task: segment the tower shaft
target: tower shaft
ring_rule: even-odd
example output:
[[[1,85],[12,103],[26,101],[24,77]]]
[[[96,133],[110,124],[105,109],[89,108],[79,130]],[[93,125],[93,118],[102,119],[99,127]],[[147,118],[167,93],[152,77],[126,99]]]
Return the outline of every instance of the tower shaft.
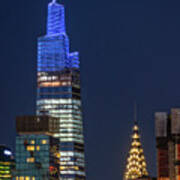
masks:
[[[64,6],[54,1],[48,4],[48,8],[47,33],[45,36],[38,38],[38,62],[37,69],[38,67],[37,94],[37,115],[46,115],[58,118],[60,123],[59,127],[59,131],[53,135],[60,139],[60,174],[61,180],[85,180],[84,139],[83,133],[82,106],[81,102],[80,85],[80,79],[79,56],[78,52],[69,53],[69,39],[66,33],[65,29],[64,10]]]

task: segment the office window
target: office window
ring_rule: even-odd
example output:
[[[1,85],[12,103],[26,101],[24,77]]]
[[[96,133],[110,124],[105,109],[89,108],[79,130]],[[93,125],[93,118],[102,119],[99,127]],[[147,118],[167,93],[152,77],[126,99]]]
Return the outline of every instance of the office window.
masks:
[[[31,142],[31,144],[35,144],[35,140],[31,140],[30,144]]]
[[[18,179],[20,180],[24,180],[24,177],[22,176]]]
[[[42,142],[41,140],[42,144],[47,144],[47,140],[42,140]]]
[[[40,146],[36,146],[36,150],[39,151],[40,151]]]
[[[31,177],[27,176],[26,175],[25,180],[30,180],[30,178]]]
[[[34,163],[35,161],[35,159],[31,157],[32,158],[27,158],[27,162],[30,163]],[[21,179],[20,178],[20,180],[21,180]]]
[[[27,150],[30,151],[34,151],[35,149],[35,147],[33,146],[27,146]]]

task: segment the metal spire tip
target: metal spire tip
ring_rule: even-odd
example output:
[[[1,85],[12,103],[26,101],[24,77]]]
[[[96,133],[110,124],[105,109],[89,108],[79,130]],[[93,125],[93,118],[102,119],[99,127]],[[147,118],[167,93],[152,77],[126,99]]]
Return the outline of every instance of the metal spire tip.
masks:
[[[134,123],[137,124],[137,105],[135,100],[134,107]]]

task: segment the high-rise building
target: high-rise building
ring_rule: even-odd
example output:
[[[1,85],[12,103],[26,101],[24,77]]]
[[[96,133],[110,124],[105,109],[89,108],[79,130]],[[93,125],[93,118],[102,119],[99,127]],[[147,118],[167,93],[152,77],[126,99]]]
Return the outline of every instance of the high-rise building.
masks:
[[[16,169],[14,175],[14,180],[60,180],[59,161],[60,157],[59,150],[59,139],[52,136],[52,132],[56,131],[59,127],[57,126],[50,127],[49,125],[52,121],[56,123],[56,118],[35,116],[18,116],[16,124],[17,132],[18,134],[16,138]]]
[[[47,32],[45,36],[38,38],[38,61],[37,68],[38,66],[37,95],[37,115],[46,115],[58,118],[60,123],[59,128],[59,132],[55,133],[55,137],[59,138],[60,142],[60,174],[62,180],[85,180],[85,169],[84,146],[83,127],[82,114],[81,107],[82,109],[80,90],[80,78],[79,57],[78,52],[71,53],[69,50],[69,39],[66,33],[64,13],[64,6],[60,4],[53,0],[48,6]]]
[[[14,159],[12,152],[13,151],[9,150],[11,149],[3,145],[0,145],[0,180],[11,180],[13,176],[13,171],[15,166]]]
[[[170,135],[168,144],[169,146],[169,168],[170,180],[180,180],[180,108],[174,108],[172,109],[171,110],[171,120],[170,124],[171,130],[171,135]]]
[[[127,163],[124,176],[124,180],[128,180],[145,179],[149,179],[149,177],[148,175],[144,153],[140,139],[139,127],[138,126],[136,122],[135,125],[133,127],[133,132],[131,142],[131,146],[128,154]]]
[[[180,109],[176,108],[172,108],[174,109],[171,109],[171,112],[168,116],[168,113],[164,112],[159,112],[155,114],[156,134],[157,154],[157,164],[158,176],[158,180],[180,180]]]
[[[159,112],[155,113],[155,121],[156,131],[155,129],[156,134],[156,138],[157,156],[157,166],[158,180],[168,180],[169,178],[169,164],[168,147],[168,138],[169,134],[168,129],[168,123],[169,119],[168,118],[168,114],[165,112]]]

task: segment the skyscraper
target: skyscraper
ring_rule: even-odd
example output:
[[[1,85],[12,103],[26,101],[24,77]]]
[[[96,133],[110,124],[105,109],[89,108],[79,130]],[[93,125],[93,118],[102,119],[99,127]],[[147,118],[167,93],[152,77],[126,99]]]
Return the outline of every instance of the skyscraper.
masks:
[[[148,178],[148,175],[144,153],[140,140],[139,128],[136,122],[135,125],[133,127],[133,131],[131,145],[128,155],[126,169],[125,168],[124,180],[128,180]]]
[[[157,170],[158,180],[169,180],[169,164],[168,147],[168,121],[169,123],[168,113],[164,112],[156,112],[155,115],[156,137],[157,156]]]
[[[60,175],[62,180],[85,180],[85,168],[83,126],[81,107],[80,81],[79,57],[78,52],[70,53],[69,48],[69,39],[66,33],[64,13],[64,6],[60,4],[53,0],[48,6],[47,32],[45,36],[38,38],[38,60],[37,69],[38,73],[37,88],[37,115],[46,115],[58,118],[60,123],[59,128],[59,132],[54,135],[55,137],[59,138],[60,142]]]

